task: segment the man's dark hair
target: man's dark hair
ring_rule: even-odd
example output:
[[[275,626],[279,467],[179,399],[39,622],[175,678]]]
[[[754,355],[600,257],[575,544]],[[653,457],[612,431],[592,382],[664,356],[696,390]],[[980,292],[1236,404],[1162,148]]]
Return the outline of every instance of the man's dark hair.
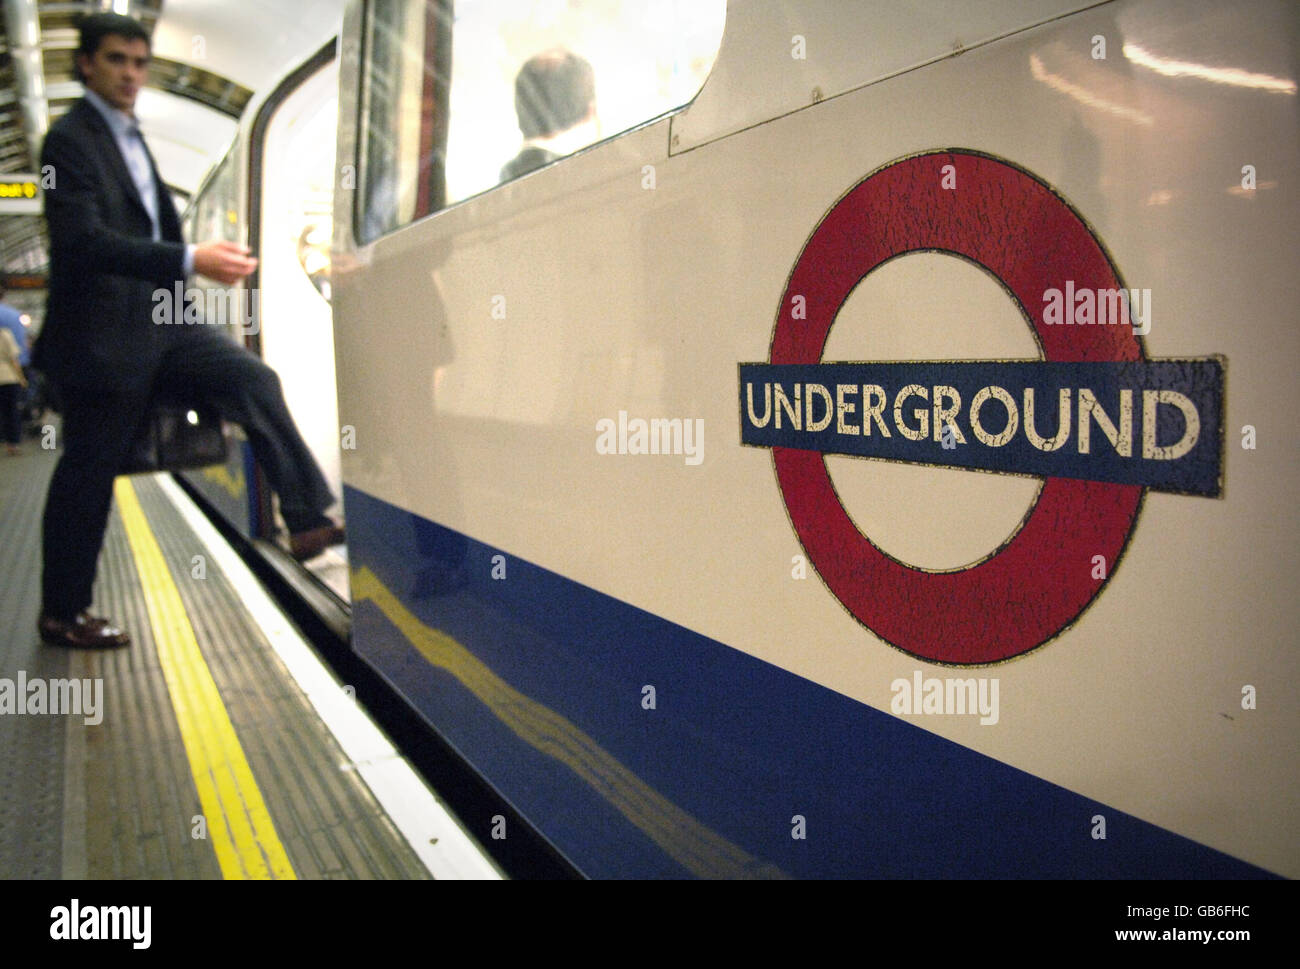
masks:
[[[536,55],[528,60],[519,71],[515,85],[515,105],[521,131],[525,138],[551,137],[573,127],[585,119],[595,98],[593,69],[586,60],[568,51],[555,50]]]
[[[107,12],[85,16],[79,22],[80,38],[76,54],[91,57],[98,51],[104,37],[111,35],[121,36],[129,40],[141,39],[151,46],[151,36],[147,29],[138,21],[128,16]],[[79,80],[85,80],[74,56],[74,70]]]

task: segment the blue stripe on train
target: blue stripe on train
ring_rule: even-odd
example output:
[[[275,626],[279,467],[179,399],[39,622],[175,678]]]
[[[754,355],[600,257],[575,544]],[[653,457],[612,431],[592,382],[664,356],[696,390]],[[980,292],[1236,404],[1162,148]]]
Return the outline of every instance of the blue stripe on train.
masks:
[[[512,704],[497,697],[504,719],[479,697],[484,690],[430,664],[372,598],[354,604],[354,646],[387,677],[454,747],[586,874],[597,877],[763,874],[773,868],[795,877],[1240,878],[1269,873],[934,735],[703,636],[348,487],[349,554],[354,573],[367,568],[423,625],[457,640],[491,671],[530,700]],[[1106,817],[1106,840],[1090,837],[1096,813]],[[656,709],[642,709],[645,685],[655,688]],[[496,555],[504,555],[505,580],[491,578]],[[795,814],[804,817],[806,838],[792,838]],[[568,722],[533,715],[539,703]],[[637,568],[636,550],[628,549],[627,568]]]

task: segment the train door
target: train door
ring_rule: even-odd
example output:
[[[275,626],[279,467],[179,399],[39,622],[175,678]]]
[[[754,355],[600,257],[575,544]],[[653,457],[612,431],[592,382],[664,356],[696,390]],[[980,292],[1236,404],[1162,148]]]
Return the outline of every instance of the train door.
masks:
[[[330,46],[291,78],[284,95],[267,104],[252,131],[251,162],[254,174],[248,206],[253,219],[253,243],[259,255],[260,351],[264,360],[280,375],[289,409],[336,496],[341,494],[340,451],[341,441],[335,387],[333,324],[330,302],[330,249],[337,112],[337,67]],[[332,549],[309,564],[310,569],[342,598],[347,599],[346,549]]]

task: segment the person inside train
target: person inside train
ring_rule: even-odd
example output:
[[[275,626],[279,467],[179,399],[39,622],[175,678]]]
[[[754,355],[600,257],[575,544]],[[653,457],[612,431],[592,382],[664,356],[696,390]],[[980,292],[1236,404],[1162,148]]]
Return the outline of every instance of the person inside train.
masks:
[[[255,456],[279,496],[293,555],[302,561],[343,540],[342,527],[324,513],[337,501],[287,410],[278,376],[260,359],[213,326],[159,326],[157,298],[195,272],[229,287],[237,284],[257,266],[246,247],[222,239],[185,245],[176,208],[141,134],[133,106],[147,78],[151,36],[139,22],[123,15],[103,13],[83,17],[75,65],[86,95],[50,126],[42,152],[40,169],[54,174],[44,202],[50,245],[47,315],[35,348],[33,364],[49,376],[62,402],[61,455],[50,482],[43,519],[42,610],[36,626],[44,642],[77,649],[128,646],[131,637],[108,620],[88,614],[98,557],[109,518],[114,481],[157,393],[176,393],[215,405],[221,415],[244,426]]]
[[[571,52],[557,48],[533,56],[519,70],[515,84],[515,105],[520,130],[524,138],[524,144],[519,153],[501,169],[500,179],[504,182],[518,177],[599,140],[599,127],[596,112],[594,73],[590,62]]]

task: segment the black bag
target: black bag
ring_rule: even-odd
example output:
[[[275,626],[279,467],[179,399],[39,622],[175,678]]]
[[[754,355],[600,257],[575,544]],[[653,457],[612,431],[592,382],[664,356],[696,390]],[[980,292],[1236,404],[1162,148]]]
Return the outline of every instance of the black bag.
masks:
[[[119,473],[128,474],[195,469],[226,462],[228,454],[227,438],[219,413],[208,405],[196,407],[165,400],[154,400],[129,452],[125,466]]]

